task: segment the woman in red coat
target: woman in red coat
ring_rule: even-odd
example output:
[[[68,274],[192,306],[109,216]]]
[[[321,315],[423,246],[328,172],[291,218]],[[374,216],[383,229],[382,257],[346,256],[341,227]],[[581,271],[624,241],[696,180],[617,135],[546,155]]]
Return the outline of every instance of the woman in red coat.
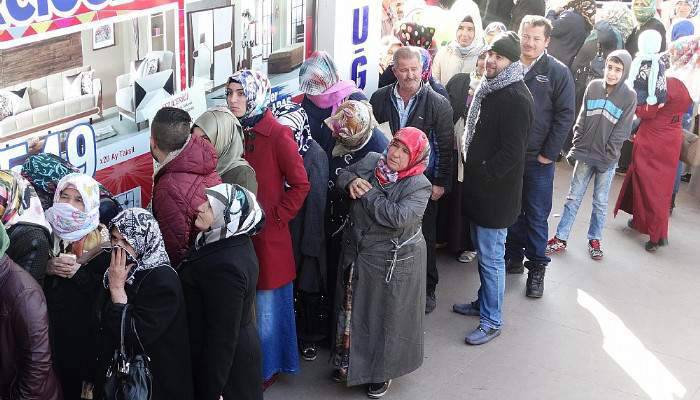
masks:
[[[627,225],[638,231],[650,235],[650,240],[645,244],[645,249],[651,252],[668,243],[668,231],[669,211],[682,140],[682,117],[692,103],[690,88],[695,88],[698,79],[697,60],[697,55],[689,57],[672,58],[672,67],[667,73],[667,85],[668,97],[665,104],[652,106],[645,104],[637,106],[636,115],[642,120],[634,139],[634,148],[631,163],[622,186],[615,211],[622,210],[634,216]]]
[[[259,275],[256,300],[256,314],[263,356],[263,378],[268,385],[276,373],[296,373],[299,367],[293,298],[293,282],[296,270],[288,224],[302,206],[310,188],[303,162],[290,129],[278,123],[269,109],[270,99],[270,83],[265,75],[257,71],[241,70],[229,78],[226,90],[227,105],[235,116],[239,118],[245,133],[245,158],[255,170],[258,183],[258,200],[265,212],[266,222],[262,231],[252,239],[259,262]]]

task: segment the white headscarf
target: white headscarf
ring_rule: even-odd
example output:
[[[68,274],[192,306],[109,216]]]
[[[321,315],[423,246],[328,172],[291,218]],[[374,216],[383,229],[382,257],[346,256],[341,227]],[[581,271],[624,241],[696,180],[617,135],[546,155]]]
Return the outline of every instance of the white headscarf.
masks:
[[[46,210],[45,215],[55,234],[61,239],[71,242],[79,240],[97,228],[99,224],[99,211],[100,199],[99,184],[91,177],[87,175],[79,173],[73,173],[63,177],[58,183],[54,196],[54,202],[53,206]],[[84,206],[84,211],[79,210],[70,204],[59,202],[62,191],[68,188],[72,188],[78,191],[82,198]]]

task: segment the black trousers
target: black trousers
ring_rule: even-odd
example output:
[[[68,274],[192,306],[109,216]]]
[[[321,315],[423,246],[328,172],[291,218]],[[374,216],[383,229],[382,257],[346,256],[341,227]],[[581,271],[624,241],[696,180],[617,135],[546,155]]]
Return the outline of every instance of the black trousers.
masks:
[[[437,231],[437,220],[438,202],[431,200],[429,201],[424,214],[422,224],[422,229],[426,244],[427,252],[427,266],[426,270],[427,274],[426,287],[426,293],[429,294],[434,293],[436,287],[439,279],[436,261],[436,248],[435,250]]]

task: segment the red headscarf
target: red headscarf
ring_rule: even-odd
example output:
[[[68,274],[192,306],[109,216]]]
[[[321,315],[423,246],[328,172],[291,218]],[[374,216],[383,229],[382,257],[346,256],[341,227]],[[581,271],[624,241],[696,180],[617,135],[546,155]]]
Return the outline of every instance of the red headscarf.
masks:
[[[408,127],[398,130],[393,138],[391,143],[399,142],[406,146],[409,150],[409,159],[408,166],[404,169],[400,171],[392,171],[388,166],[386,162],[386,154],[381,157],[375,170],[375,175],[381,185],[384,185],[398,181],[404,178],[421,174],[426,170],[428,164],[430,153],[430,147],[428,139],[425,133],[419,129],[412,127]]]

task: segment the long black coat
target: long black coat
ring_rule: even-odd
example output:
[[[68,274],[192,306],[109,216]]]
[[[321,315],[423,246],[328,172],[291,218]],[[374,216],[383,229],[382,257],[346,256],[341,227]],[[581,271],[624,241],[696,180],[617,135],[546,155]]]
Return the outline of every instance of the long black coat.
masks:
[[[482,101],[480,115],[477,121],[474,136],[469,148],[464,173],[463,201],[464,213],[470,221],[487,228],[500,229],[507,228],[515,222],[521,211],[521,202],[523,174],[527,136],[533,121],[533,99],[526,85],[521,80],[486,96]]]
[[[187,306],[194,377],[195,400],[217,400],[223,392],[224,399],[262,400],[262,370],[259,338],[255,326],[254,305],[259,266],[252,242],[248,236],[243,235],[224,239],[207,245],[187,256],[180,271]]]

